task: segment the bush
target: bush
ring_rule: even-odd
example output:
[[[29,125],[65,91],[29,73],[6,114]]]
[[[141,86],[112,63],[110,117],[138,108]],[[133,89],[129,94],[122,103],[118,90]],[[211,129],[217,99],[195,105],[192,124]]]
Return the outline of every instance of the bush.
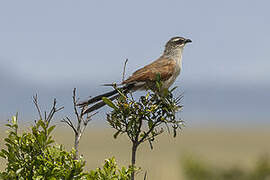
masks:
[[[123,167],[120,169],[119,170],[115,161],[115,158],[111,158],[113,159],[109,159],[105,160],[105,165],[104,163],[103,169],[99,168],[98,168],[94,171],[95,170],[90,171],[89,175],[87,177],[88,180],[129,180],[133,171],[133,168],[130,167],[128,168]]]
[[[102,169],[100,168],[94,171],[87,172],[83,172],[83,168],[85,165],[85,161],[81,158],[75,160],[76,153],[74,149],[70,152],[65,151],[62,145],[53,145],[54,141],[52,138],[51,134],[55,126],[49,126],[48,121],[39,120],[31,129],[31,132],[23,132],[21,136],[18,132],[17,116],[13,116],[12,121],[5,126],[9,127],[8,136],[5,140],[6,149],[1,149],[0,156],[1,157],[7,160],[6,169],[0,173],[0,178],[6,180],[11,180],[16,179],[21,180],[26,179],[45,180],[67,180],[71,179],[74,180],[78,179],[101,180],[108,180],[113,179],[126,180],[130,180],[130,174],[134,171],[130,168],[124,168],[118,169],[114,158],[106,160],[106,162]]]
[[[32,127],[31,132],[25,132],[20,135],[19,136],[18,131],[17,116],[14,116],[11,123],[7,124],[10,129],[8,133],[8,137],[3,140],[5,140],[7,149],[1,149],[0,156],[7,160],[7,166],[4,172],[1,173],[1,177],[4,179],[79,179],[85,174],[82,173],[85,163],[82,159],[78,160],[74,160],[74,156],[75,154],[74,150],[70,152],[65,151],[62,146],[52,146],[53,140],[50,134],[56,126],[49,126],[47,121],[40,120]]]
[[[174,97],[172,92],[177,88],[170,90],[162,87],[162,83],[160,79],[160,75],[157,75],[156,85],[153,90],[151,89],[147,92],[145,96],[141,96],[138,100],[134,99],[132,94],[125,94],[124,90],[118,89],[115,85],[115,89],[119,92],[119,96],[114,103],[110,98],[103,97],[102,99],[108,106],[112,108],[111,112],[107,113],[107,120],[110,126],[116,130],[116,133],[114,134],[114,138],[118,138],[118,135],[124,134],[128,137],[132,144],[131,151],[131,167],[136,168],[136,160],[137,150],[140,145],[145,142],[149,143],[151,149],[153,149],[153,142],[155,142],[158,136],[164,132],[164,126],[169,131],[167,132],[173,131],[173,136],[176,137],[177,131],[183,127],[183,120],[177,118],[176,115],[177,112],[181,111],[182,107],[180,104],[180,102],[183,96]],[[135,170],[131,176],[131,180],[135,180]]]
[[[136,171],[139,169],[135,167],[136,154],[138,146],[144,142],[149,142],[151,148],[153,148],[152,144],[155,140],[157,136],[164,132],[163,127],[166,127],[168,131],[172,130],[175,138],[178,129],[181,129],[183,122],[181,119],[176,119],[176,113],[183,107],[179,105],[182,95],[174,99],[172,92],[175,88],[171,90],[161,88],[162,84],[160,80],[160,76],[157,76],[156,89],[147,93],[146,96],[141,96],[137,102],[132,95],[128,96],[118,88],[120,96],[114,104],[109,98],[103,98],[103,101],[114,109],[109,113],[107,113],[107,120],[111,126],[118,131],[114,134],[115,139],[120,134],[126,134],[132,142],[132,151],[131,164],[129,168],[118,168],[114,158],[106,160],[103,167],[89,172],[84,172],[85,161],[79,155],[78,149],[80,139],[87,125],[91,121],[91,117],[95,114],[84,114],[85,106],[80,111],[77,109],[78,101],[76,97],[76,89],[73,90],[73,100],[74,112],[78,123],[74,123],[68,116],[61,121],[65,123],[74,131],[74,149],[69,152],[64,149],[62,145],[55,145],[51,134],[56,126],[50,126],[50,122],[56,112],[60,111],[64,107],[56,108],[56,99],[54,99],[52,108],[48,113],[44,112],[44,118],[38,103],[37,95],[33,97],[33,101],[37,109],[39,116],[39,120],[34,125],[29,132],[18,133],[18,127],[17,116],[13,117],[10,123],[6,125],[10,129],[8,132],[8,137],[4,139],[6,147],[0,151],[0,157],[7,160],[6,168],[0,175],[1,179],[42,179],[46,180],[63,179],[67,180],[72,179],[107,180],[134,180]],[[144,178],[146,180],[146,172]]]
[[[244,168],[234,167],[225,168],[215,167],[211,166],[201,161],[197,160],[193,158],[186,158],[183,162],[183,167],[185,175],[188,180],[266,180],[270,179],[270,162],[269,158],[265,157],[261,157],[258,161],[254,168],[250,170],[242,169]]]

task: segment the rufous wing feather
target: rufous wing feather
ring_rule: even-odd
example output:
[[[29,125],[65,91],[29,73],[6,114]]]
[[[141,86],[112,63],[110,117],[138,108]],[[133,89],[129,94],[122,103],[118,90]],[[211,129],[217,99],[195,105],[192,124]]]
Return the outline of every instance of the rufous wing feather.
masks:
[[[124,84],[129,84],[134,82],[138,82],[155,81],[157,74],[160,74],[161,76],[161,80],[166,80],[170,78],[173,74],[175,70],[176,62],[170,59],[164,58],[159,58],[159,59],[148,65],[136,71],[126,80],[121,83]]]

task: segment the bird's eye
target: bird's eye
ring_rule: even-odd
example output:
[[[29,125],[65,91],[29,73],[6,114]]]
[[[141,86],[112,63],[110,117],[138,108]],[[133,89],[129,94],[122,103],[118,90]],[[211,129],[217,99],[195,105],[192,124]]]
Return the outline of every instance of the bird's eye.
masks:
[[[183,38],[182,40],[181,38],[180,40],[176,42],[179,44],[183,44],[184,42]]]

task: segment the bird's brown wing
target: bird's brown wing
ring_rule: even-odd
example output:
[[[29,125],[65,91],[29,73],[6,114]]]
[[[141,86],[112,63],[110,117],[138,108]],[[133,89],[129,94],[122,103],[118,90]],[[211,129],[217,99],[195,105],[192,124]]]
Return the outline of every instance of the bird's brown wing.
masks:
[[[157,74],[160,74],[161,76],[161,80],[166,80],[170,78],[173,74],[175,70],[176,62],[170,59],[164,58],[159,58],[159,59],[148,65],[136,71],[126,80],[121,83],[124,84],[129,84],[135,82],[139,82],[154,81],[156,78]]]

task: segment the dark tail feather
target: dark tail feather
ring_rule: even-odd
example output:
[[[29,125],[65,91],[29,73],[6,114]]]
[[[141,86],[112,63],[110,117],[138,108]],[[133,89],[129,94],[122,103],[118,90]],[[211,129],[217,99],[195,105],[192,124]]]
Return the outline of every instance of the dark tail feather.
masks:
[[[113,91],[108,92],[97,96],[90,99],[86,101],[79,103],[78,106],[82,107],[96,102],[102,100],[102,97],[109,97],[113,95],[118,93],[118,92],[117,90],[113,90]]]
[[[83,112],[85,114],[96,110],[106,105],[102,100],[102,97],[110,97],[112,98],[108,98],[112,100],[112,101],[119,97],[118,90],[115,90],[99,95],[88,100],[80,103],[78,104],[76,104],[82,108],[91,104],[95,103],[97,103],[87,109]],[[124,90],[123,91],[124,95],[125,94],[129,92],[134,86],[134,84],[129,84],[122,87],[118,89]],[[113,97],[111,97],[112,95]],[[116,94],[118,95],[115,95]],[[113,96],[114,95],[116,96]],[[99,102],[100,101],[102,102]]]
[[[101,108],[102,107],[106,105],[107,104],[102,101],[101,101],[97,103],[92,106],[84,111],[83,114],[86,114]],[[116,95],[110,98],[108,98],[112,101],[118,98],[119,96],[119,94]]]

